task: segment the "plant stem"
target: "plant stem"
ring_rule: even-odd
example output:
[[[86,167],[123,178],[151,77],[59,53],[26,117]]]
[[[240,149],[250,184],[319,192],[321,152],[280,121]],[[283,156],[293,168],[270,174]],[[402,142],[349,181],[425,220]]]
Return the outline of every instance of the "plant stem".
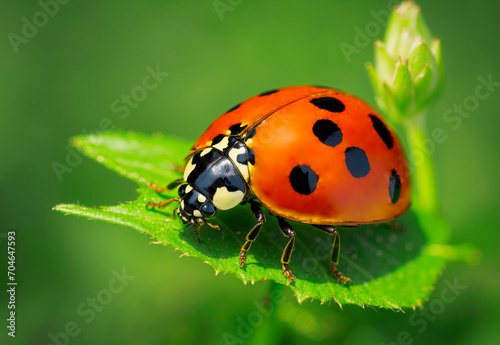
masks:
[[[435,175],[435,171],[432,156],[434,149],[430,145],[426,135],[426,126],[425,122],[426,114],[424,113],[409,117],[403,122],[403,127],[405,131],[408,145],[408,157],[410,165],[411,176],[412,180],[413,196],[412,202],[414,207],[423,212],[434,214],[438,213],[438,206],[437,189]]]

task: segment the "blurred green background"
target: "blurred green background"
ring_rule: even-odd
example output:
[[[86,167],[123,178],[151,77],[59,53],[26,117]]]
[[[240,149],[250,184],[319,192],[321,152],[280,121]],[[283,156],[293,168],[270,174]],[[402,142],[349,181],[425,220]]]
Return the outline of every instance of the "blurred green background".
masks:
[[[384,19],[391,1],[253,1],[219,0],[219,13],[212,0],[194,1],[90,2],[70,1],[65,4],[43,1],[2,2],[0,9],[1,58],[0,195],[0,275],[6,277],[6,232],[13,229],[17,231],[17,324],[15,344],[198,344],[253,343],[264,327],[271,327],[277,344],[419,344],[430,343],[467,344],[497,344],[500,306],[498,265],[500,261],[499,156],[500,103],[498,85],[492,85],[490,95],[480,100],[474,95],[482,77],[500,82],[500,47],[498,43],[500,3],[487,1],[418,2],[434,35],[442,39],[447,78],[444,92],[433,109],[428,128],[443,128],[448,140],[432,149],[438,177],[442,213],[452,229],[451,243],[472,242],[482,250],[483,260],[477,265],[455,263],[448,265],[424,309],[425,314],[345,306],[307,301],[299,305],[287,288],[271,320],[263,315],[263,325],[246,329],[244,323],[259,323],[259,304],[269,291],[269,281],[246,286],[233,276],[215,276],[212,268],[193,258],[180,257],[172,248],[150,245],[150,238],[131,229],[62,215],[50,209],[57,204],[109,205],[136,199],[136,185],[86,158],[73,158],[71,170],[57,176],[53,168],[54,162],[66,164],[69,137],[99,130],[103,120],[111,127],[148,133],[157,132],[195,140],[216,116],[252,95],[281,86],[308,84],[329,85],[352,93],[374,104],[373,94],[363,64],[373,58],[372,41],[382,36]],[[148,67],[168,73],[154,88],[139,93]],[[0,289],[1,343],[12,339],[6,335],[7,299],[5,283]],[[453,302],[442,303],[447,283],[456,281],[466,287]],[[107,293],[121,286],[112,277],[123,269],[132,279],[115,294]],[[342,41],[359,49],[346,58],[340,47]],[[121,96],[133,93],[139,101],[125,107]],[[459,115],[457,105],[473,109]],[[106,302],[92,307],[93,298]],[[52,15],[38,14],[44,9]]]

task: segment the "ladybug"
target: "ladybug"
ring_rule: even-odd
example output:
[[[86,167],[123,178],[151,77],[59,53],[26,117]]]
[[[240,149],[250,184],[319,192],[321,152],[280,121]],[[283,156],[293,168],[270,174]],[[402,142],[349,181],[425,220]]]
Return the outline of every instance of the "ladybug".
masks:
[[[332,274],[343,284],[351,281],[337,270],[340,250],[340,238],[335,226],[356,226],[363,224],[387,222],[401,215],[409,208],[411,193],[408,164],[401,144],[393,131],[376,111],[363,101],[351,95],[331,88],[310,86],[283,88],[262,93],[235,106],[215,120],[195,143],[186,159],[183,177],[162,189],[150,183],[150,187],[160,192],[177,187],[179,197],[147,205],[161,208],[176,200],[180,204],[174,211],[185,224],[197,226],[196,233],[199,241],[199,230],[206,223],[215,228],[219,228],[205,220],[215,215],[217,210],[228,210],[240,204],[249,203],[257,223],[249,232],[239,254],[240,267],[244,268],[246,254],[261,230],[265,221],[264,208],[277,218],[280,230],[288,239],[281,259],[283,274],[292,284],[295,278],[290,269],[289,264],[295,241],[296,233],[288,220],[309,224],[334,237],[330,266]]]

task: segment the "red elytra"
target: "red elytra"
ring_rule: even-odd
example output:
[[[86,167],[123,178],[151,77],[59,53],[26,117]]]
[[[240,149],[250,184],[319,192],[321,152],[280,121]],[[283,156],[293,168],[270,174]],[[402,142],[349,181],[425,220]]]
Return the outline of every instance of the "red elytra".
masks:
[[[362,100],[343,92],[323,87],[301,86],[285,88],[265,93],[248,99],[216,119],[194,144],[193,152],[208,147],[217,135],[230,135],[229,127],[239,124],[246,129],[239,135],[243,138],[254,128],[256,133],[244,142],[255,154],[255,165],[249,165],[250,176],[249,187],[256,198],[268,209],[279,216],[299,222],[329,225],[352,225],[382,222],[397,218],[409,208],[411,192],[408,164],[402,146],[394,132],[377,112]],[[309,167],[317,176],[317,182],[314,190],[308,194],[300,194],[294,189],[290,179],[291,170],[300,165]],[[336,130],[333,134],[327,129],[322,131],[324,136],[331,134],[330,145],[323,143],[313,131],[316,123],[322,120],[316,127],[329,127]],[[340,102],[330,101],[332,109],[328,109],[328,99],[334,99]],[[346,165],[351,159],[352,170]],[[321,99],[325,99],[324,104],[321,109]]]

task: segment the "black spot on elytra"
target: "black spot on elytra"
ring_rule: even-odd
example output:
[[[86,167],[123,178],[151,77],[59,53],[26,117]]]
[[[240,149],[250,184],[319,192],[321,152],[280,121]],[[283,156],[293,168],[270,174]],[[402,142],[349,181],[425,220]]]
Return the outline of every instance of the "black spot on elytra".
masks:
[[[290,173],[289,178],[292,187],[296,192],[300,194],[307,195],[313,193],[317,186],[318,179],[318,175],[314,172],[310,166],[306,165],[299,165],[294,167]]]
[[[345,110],[345,106],[341,101],[336,98],[330,97],[318,97],[320,98],[315,98],[310,100],[310,103],[314,104],[316,107],[332,112],[339,113],[344,111]]]
[[[389,195],[393,204],[395,204],[399,199],[401,191],[401,181],[400,177],[394,169],[393,168],[389,181]]]
[[[237,135],[241,133],[247,126],[247,125],[242,126],[240,122],[229,127],[229,132],[230,130],[231,135]]]
[[[227,113],[231,112],[235,110],[241,106],[241,102],[240,104],[238,104],[233,107],[227,111],[225,112]]]
[[[219,143],[220,142],[221,142],[224,137],[224,135],[222,134],[220,134],[218,135],[212,139],[211,146],[213,146]]]
[[[370,165],[366,153],[361,149],[357,147],[350,147],[345,150],[345,162],[348,169],[352,176],[356,178],[360,178],[365,176],[369,173],[370,169]]]
[[[313,132],[316,137],[324,144],[329,146],[334,147],[341,143],[343,138],[342,132],[336,123],[330,120],[326,119],[320,119],[322,120],[317,120],[313,126]]]
[[[279,89],[272,89],[274,90],[270,90],[262,93],[257,96],[261,97],[259,96],[265,96],[270,95],[279,91]]]
[[[373,127],[382,140],[384,142],[388,149],[390,149],[394,146],[393,138],[390,132],[386,126],[377,116],[369,114],[369,118],[370,117],[372,121]]]

